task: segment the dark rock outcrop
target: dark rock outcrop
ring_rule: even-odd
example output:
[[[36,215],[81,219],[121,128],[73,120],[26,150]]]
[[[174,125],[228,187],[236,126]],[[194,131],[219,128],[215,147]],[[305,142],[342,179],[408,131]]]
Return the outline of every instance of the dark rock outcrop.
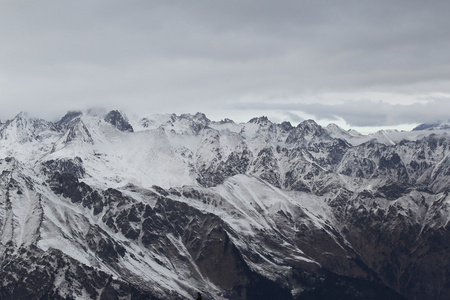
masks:
[[[106,115],[104,120],[112,125],[121,131],[132,132],[134,131],[132,126],[129,123],[122,115],[119,111],[115,110],[112,110]]]

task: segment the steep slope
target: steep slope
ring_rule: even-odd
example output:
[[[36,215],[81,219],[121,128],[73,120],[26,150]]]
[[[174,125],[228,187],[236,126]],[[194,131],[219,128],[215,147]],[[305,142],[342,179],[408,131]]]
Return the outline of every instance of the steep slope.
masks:
[[[204,114],[151,116],[140,120],[130,120],[117,111],[106,113],[70,112],[56,123],[33,119],[23,114],[0,125],[0,223],[1,277],[0,299],[129,299],[183,299],[192,297],[199,289],[210,299],[322,299],[326,298],[367,299],[448,299],[450,291],[449,262],[449,139],[446,134],[388,133],[377,139],[343,132],[334,126],[323,128],[310,119],[294,127],[290,123],[274,124],[263,116],[238,125],[230,120],[212,122]]]

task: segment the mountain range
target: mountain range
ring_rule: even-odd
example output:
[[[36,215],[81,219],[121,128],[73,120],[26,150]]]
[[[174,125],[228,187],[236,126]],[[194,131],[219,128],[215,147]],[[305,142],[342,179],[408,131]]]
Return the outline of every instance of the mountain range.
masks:
[[[287,122],[277,124],[264,117],[253,118],[248,123],[236,123],[231,120],[211,121],[203,113],[155,115],[143,118],[128,117],[121,111],[91,111],[72,111],[56,122],[33,118],[24,113],[0,124],[0,299],[193,299],[199,290],[206,299],[418,299],[450,299],[450,184],[450,140],[447,126],[421,126],[412,131],[381,131],[368,135],[344,130],[333,124],[323,127],[310,119],[294,126]]]

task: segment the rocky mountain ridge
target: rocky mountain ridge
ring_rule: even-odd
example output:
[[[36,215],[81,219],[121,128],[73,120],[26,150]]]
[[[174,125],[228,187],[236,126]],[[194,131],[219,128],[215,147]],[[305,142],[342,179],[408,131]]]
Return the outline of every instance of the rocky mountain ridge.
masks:
[[[450,297],[450,258],[449,137],[445,131],[381,132],[368,136],[345,131],[334,125],[323,128],[310,119],[294,127],[288,121],[277,125],[263,116],[238,125],[229,119],[218,122],[211,121],[204,114],[160,115],[139,119],[129,119],[117,110],[103,115],[96,113],[70,112],[56,123],[28,117],[24,113],[0,125],[0,229],[1,299],[162,299],[187,299],[200,289],[209,299],[333,299],[446,299]]]

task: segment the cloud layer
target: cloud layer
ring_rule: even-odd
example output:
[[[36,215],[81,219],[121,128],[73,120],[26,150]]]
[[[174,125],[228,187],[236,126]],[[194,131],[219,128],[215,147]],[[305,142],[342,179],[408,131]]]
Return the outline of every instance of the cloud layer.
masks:
[[[333,1],[170,1],[90,1],[0,1],[0,87],[1,119],[8,118],[22,110],[43,117],[59,116],[68,110],[94,106],[132,110],[146,114],[172,112],[177,113],[203,111],[216,118],[250,118],[260,113],[293,121],[308,117],[324,120],[340,120],[352,126],[386,126],[446,119],[450,89],[450,21],[447,15],[450,5],[449,1],[347,1],[340,3]]]

